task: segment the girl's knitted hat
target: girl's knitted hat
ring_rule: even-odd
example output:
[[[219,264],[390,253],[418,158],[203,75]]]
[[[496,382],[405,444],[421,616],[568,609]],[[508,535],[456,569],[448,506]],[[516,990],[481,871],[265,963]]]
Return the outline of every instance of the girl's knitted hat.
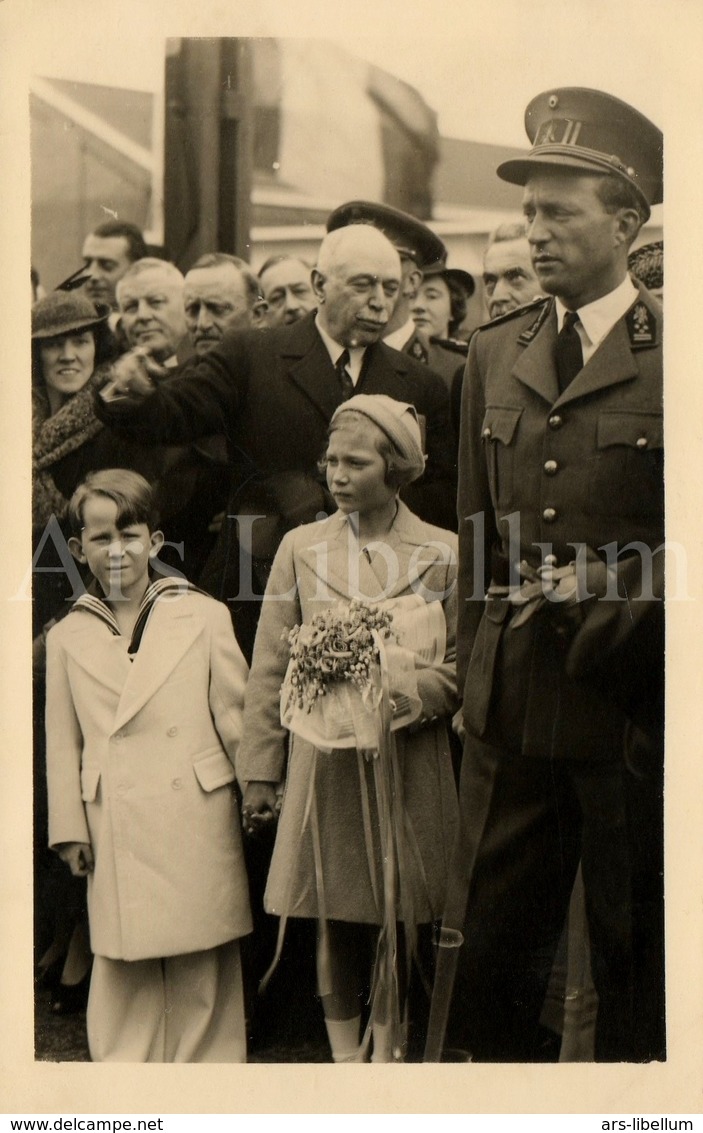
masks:
[[[333,423],[342,414],[348,411],[353,411],[366,417],[379,427],[391,440],[403,456],[412,464],[410,480],[417,479],[423,474],[425,467],[421,429],[415,408],[411,404],[398,401],[386,395],[359,394],[352,397],[342,403],[336,410],[332,418]]]

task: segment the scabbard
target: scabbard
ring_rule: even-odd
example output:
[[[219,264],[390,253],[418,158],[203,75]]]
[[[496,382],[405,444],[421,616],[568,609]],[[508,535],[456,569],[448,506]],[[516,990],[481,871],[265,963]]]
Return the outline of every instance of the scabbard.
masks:
[[[458,965],[464,941],[463,928],[471,914],[469,898],[476,863],[490,809],[499,763],[495,749],[469,735],[465,741],[460,784],[460,823],[449,872],[444,916],[438,942],[434,983],[423,1062],[441,1062]]]
[[[440,932],[433,990],[426,1043],[423,1058],[424,1062],[441,1062],[460,950],[464,938],[460,931],[443,927]]]

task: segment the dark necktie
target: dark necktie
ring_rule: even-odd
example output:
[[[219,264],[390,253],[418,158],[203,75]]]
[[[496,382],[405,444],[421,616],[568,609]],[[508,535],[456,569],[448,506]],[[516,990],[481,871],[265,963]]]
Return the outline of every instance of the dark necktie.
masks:
[[[342,392],[342,399],[346,400],[354,396],[355,390],[354,384],[351,376],[347,368],[350,361],[349,351],[345,349],[336,362],[335,367]]]
[[[583,367],[583,357],[581,341],[575,324],[579,321],[578,313],[567,311],[564,318],[562,328],[557,337],[556,348],[556,363],[560,393],[563,393],[573,379]]]

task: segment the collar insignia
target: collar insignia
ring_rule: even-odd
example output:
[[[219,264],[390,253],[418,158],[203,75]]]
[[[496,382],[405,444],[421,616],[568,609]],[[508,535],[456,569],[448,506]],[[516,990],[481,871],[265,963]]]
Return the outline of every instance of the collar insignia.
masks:
[[[547,302],[543,302],[534,321],[519,335],[517,341],[522,345],[527,345],[533,340],[545,321],[552,306]]]
[[[656,343],[657,319],[651,310],[641,301],[637,301],[626,315],[626,322],[632,350],[650,347]]]
[[[428,363],[428,352],[418,338],[414,338],[408,352],[414,358],[424,363]]]

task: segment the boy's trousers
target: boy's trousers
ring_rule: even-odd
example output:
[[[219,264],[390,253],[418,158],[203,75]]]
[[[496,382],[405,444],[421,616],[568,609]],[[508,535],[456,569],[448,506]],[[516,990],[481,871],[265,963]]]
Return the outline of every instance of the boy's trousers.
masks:
[[[234,940],[212,949],[159,959],[123,961],[95,955],[87,1011],[88,1042],[92,1060],[96,1062],[200,1062],[229,1063],[246,1061],[246,1039],[239,941]]]

